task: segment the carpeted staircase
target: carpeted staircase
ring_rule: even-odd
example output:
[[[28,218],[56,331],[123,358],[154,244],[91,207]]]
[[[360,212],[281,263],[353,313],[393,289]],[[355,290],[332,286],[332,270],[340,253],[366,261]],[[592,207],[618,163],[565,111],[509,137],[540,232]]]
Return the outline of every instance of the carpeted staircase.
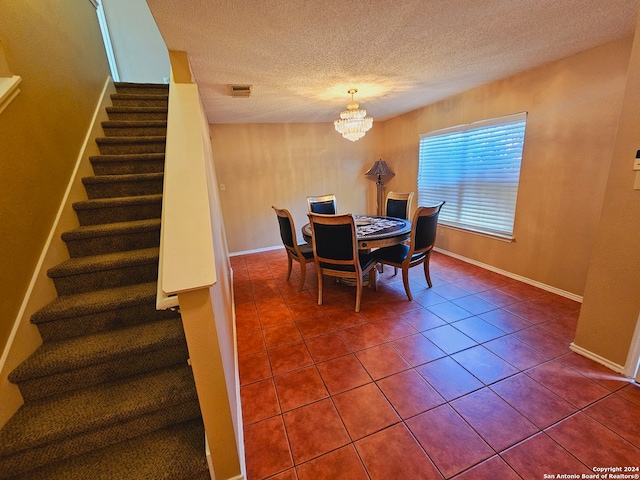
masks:
[[[59,296],[32,316],[31,321],[38,327],[45,343],[10,375],[10,381],[18,385],[26,402],[0,431],[0,478],[64,480],[210,479],[205,454],[203,426],[181,320],[179,313],[155,310],[168,95],[168,85],[118,84],[112,99],[113,106],[107,108],[109,121],[103,123],[105,137],[96,139],[101,155],[91,158],[95,176],[82,179],[89,199],[73,204],[81,227],[62,234],[71,258],[47,271]]]

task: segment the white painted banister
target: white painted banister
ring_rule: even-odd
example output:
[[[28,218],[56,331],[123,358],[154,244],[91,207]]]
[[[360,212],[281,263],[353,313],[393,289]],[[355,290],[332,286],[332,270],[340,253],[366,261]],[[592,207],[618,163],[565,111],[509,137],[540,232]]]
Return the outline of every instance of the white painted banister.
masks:
[[[193,290],[214,285],[216,279],[206,167],[207,157],[203,141],[201,106],[197,84],[172,83],[170,87],[165,162],[158,289],[157,309],[177,307],[177,293]]]
[[[232,275],[221,212],[208,125],[197,87],[193,80],[186,52],[169,51],[172,68],[169,100],[162,216],[157,308],[179,308],[209,449],[208,459],[212,478],[223,480],[240,480],[245,469],[242,426],[233,302]]]

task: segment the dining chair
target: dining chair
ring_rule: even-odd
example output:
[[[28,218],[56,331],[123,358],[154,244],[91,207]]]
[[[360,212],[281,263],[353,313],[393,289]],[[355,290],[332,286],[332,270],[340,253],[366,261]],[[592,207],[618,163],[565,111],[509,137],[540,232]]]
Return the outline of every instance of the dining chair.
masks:
[[[289,211],[285,209],[280,209],[275,206],[272,206],[277,216],[281,238],[286,250],[288,262],[288,269],[286,278],[287,282],[291,276],[293,261],[300,263],[300,280],[298,290],[302,292],[306,277],[306,263],[313,261],[313,246],[307,243],[298,244],[295,231],[295,227],[293,219]]]
[[[385,205],[385,210],[384,215],[387,216],[408,220],[410,214],[414,192],[404,193],[394,192],[392,191],[387,194]],[[394,267],[394,275],[397,275],[397,267]],[[383,272],[383,268],[381,265],[380,271]]]
[[[412,229],[409,244],[399,244],[378,249],[373,252],[379,262],[402,269],[404,287],[409,300],[413,300],[409,284],[408,272],[410,268],[422,264],[424,269],[425,278],[429,287],[432,287],[429,268],[430,255],[436,240],[436,233],[439,213],[445,202],[441,202],[433,206],[419,206],[412,218]]]
[[[314,213],[325,214],[337,214],[336,197],[334,194],[326,194],[328,195],[314,196],[307,196],[308,212]]]
[[[375,255],[358,249],[354,217],[350,214],[334,215],[328,215],[308,213],[312,232],[312,242],[316,268],[318,276],[318,306],[323,304],[323,275],[346,279],[353,279],[356,283],[356,298],[355,311],[359,313],[365,274],[369,274],[369,286],[376,289],[376,260]]]
[[[393,192],[388,192],[385,204],[385,216],[388,216],[408,220],[410,214],[414,192],[405,193]]]

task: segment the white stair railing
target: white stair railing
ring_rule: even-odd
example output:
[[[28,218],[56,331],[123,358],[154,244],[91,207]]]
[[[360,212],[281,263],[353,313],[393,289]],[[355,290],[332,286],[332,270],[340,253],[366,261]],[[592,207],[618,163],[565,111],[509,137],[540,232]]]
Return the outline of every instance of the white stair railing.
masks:
[[[244,466],[242,420],[241,416],[231,272],[218,192],[208,127],[202,106],[197,85],[193,83],[185,52],[169,52],[172,65],[172,76],[170,86],[165,163],[157,305],[158,309],[179,308],[181,314],[205,429],[208,457],[212,478],[219,480],[243,479]],[[178,82],[174,77],[174,71],[182,72]]]

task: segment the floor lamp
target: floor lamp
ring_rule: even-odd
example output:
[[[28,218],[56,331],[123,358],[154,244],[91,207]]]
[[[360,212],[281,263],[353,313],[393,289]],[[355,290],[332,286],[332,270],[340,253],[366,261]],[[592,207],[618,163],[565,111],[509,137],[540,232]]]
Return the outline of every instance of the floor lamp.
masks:
[[[377,178],[376,182],[377,190],[377,215],[379,216],[383,215],[383,189],[384,185],[382,177],[385,176],[394,176],[395,174],[391,169],[386,163],[386,162],[380,159],[381,160],[376,161],[372,167],[364,175],[371,176],[376,176]]]

